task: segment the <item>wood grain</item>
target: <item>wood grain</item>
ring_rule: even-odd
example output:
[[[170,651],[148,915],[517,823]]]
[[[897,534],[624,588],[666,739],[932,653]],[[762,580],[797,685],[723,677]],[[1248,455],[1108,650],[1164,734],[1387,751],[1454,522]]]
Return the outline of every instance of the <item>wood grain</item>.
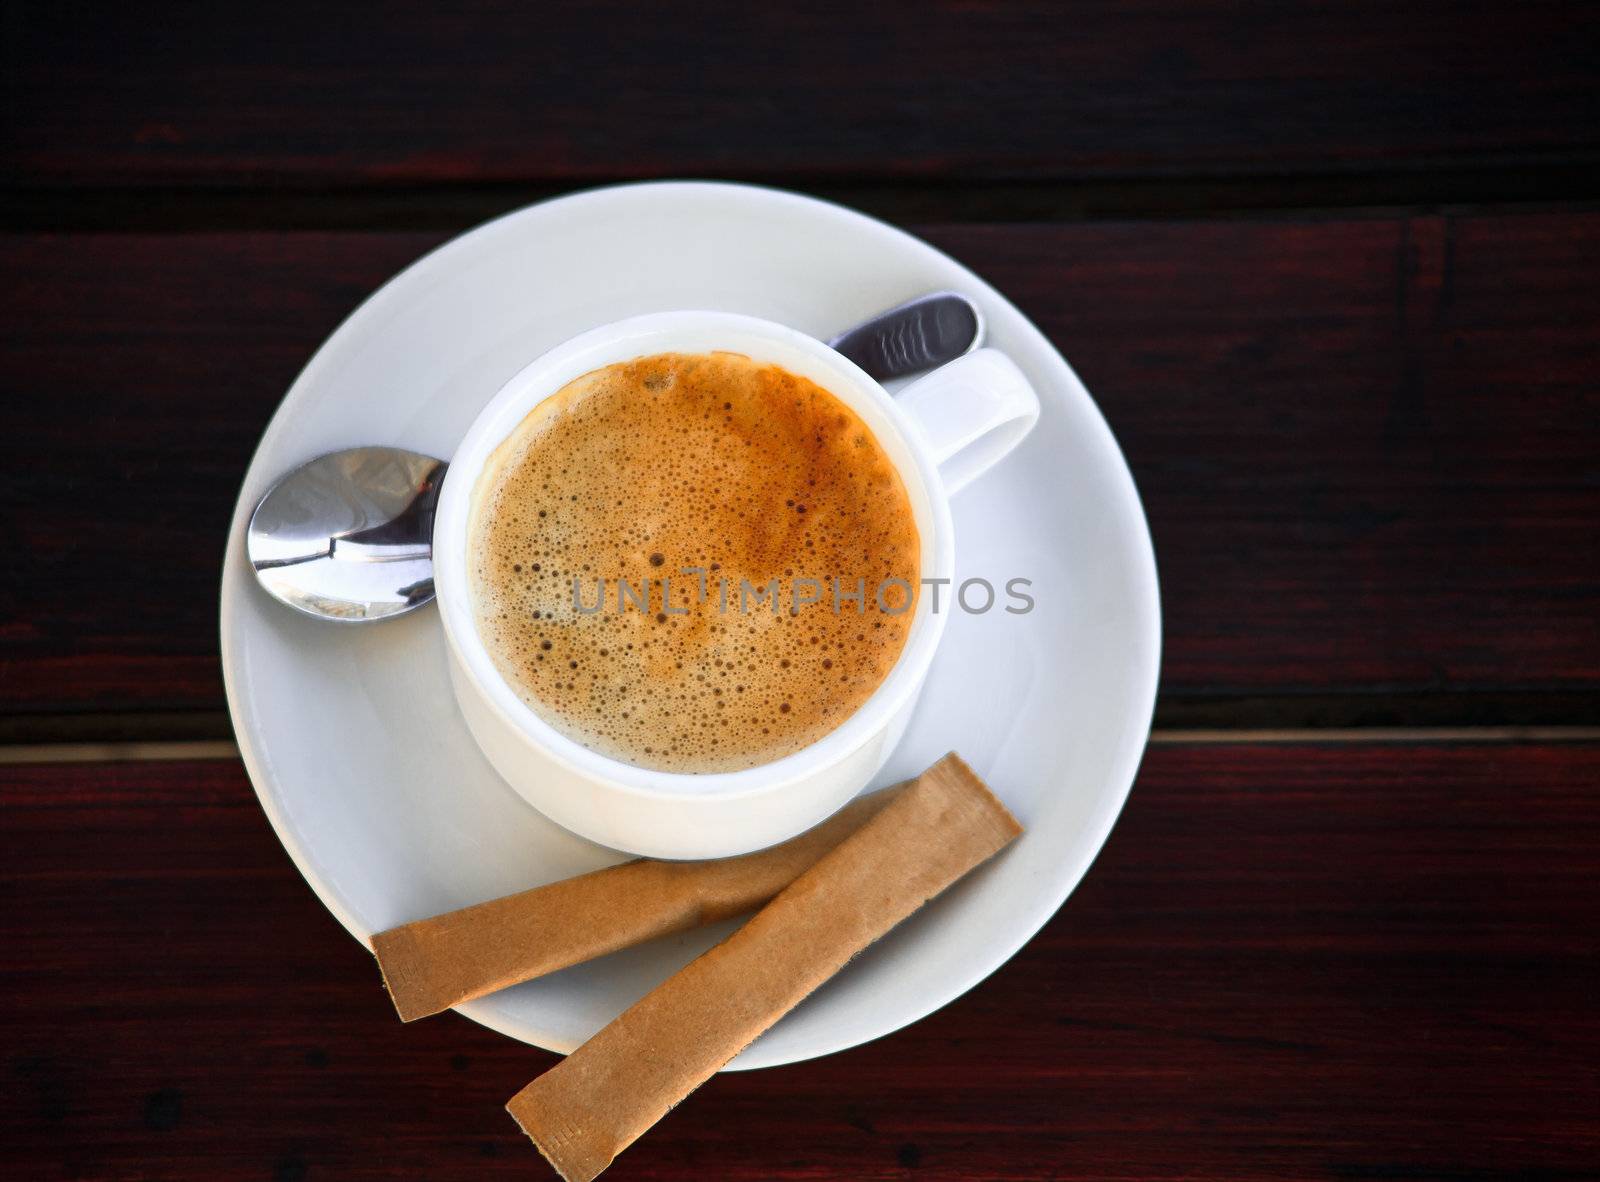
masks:
[[[0,310],[10,326],[0,345],[0,437],[28,441],[29,460],[0,470],[0,526],[11,541],[10,577],[0,581],[0,709],[16,717],[55,713],[138,714],[156,718],[155,733],[195,737],[174,714],[222,707],[215,599],[227,531],[245,467],[273,409],[322,337],[389,275],[438,241],[435,236],[200,236],[190,237],[15,237],[0,239],[0,268],[12,281],[0,289]]]
[[[1150,514],[1163,583],[1166,635],[1160,723],[1181,726],[1585,724],[1600,718],[1600,568],[1591,534],[1600,510],[1600,285],[1600,213],[1070,225],[928,226],[921,231],[1009,293],[1074,362],[1122,441]],[[0,237],[0,269],[13,280],[0,294],[0,436],[27,442],[28,462],[0,469],[0,523],[13,543],[9,578],[0,581],[0,723],[13,741],[224,735],[214,600],[227,523],[246,461],[278,398],[319,342],[374,286],[439,240],[424,234],[210,234]]]
[[[1356,174],[1491,168],[1509,173],[1594,163],[1600,151],[1588,8],[1580,3],[1360,2],[1335,5],[1259,5],[1230,0],[1140,3],[913,3],[804,7],[716,2],[682,13],[610,2],[526,7],[502,2],[431,6],[281,4],[261,9],[110,7],[22,4],[8,23],[9,126],[0,160],[4,184],[70,191],[111,185],[244,186],[256,189],[619,179],[678,174],[769,178],[801,184],[856,176],[914,182],[1311,175],[1336,185]]]
[[[1516,693],[1595,690],[1600,650],[1600,555],[1589,539],[1600,508],[1600,350],[1591,326],[1600,322],[1600,288],[1582,272],[1600,265],[1600,217],[1586,214],[1053,228],[1028,235],[1008,228],[940,228],[933,240],[993,275],[1073,362],[1122,440],[1149,513],[1163,583],[1165,720],[1184,721],[1181,705],[1223,704],[1235,725],[1250,715],[1252,694],[1304,695],[1304,723],[1511,722]],[[1591,722],[1600,715],[1592,701],[1570,700],[1555,718],[1516,716],[1515,721]],[[1432,715],[1426,697],[1452,700],[1450,716]],[[1318,712],[1343,694],[1336,717]]]
[[[1600,1025],[1591,996],[1599,965],[1600,744],[1441,747],[1170,747],[1152,750],[1119,826],[1088,879],[1027,949],[961,1001],[893,1036],[815,1063],[715,1079],[650,1133],[607,1175],[625,1179],[950,1179],[1581,1178],[1600,1157]],[[7,875],[0,1129],[13,1175],[33,1179],[375,1179],[539,1176],[541,1165],[500,1106],[553,1059],[449,1015],[404,1027],[393,1017],[371,958],[320,908],[273,838],[236,763],[218,762],[0,769]]]

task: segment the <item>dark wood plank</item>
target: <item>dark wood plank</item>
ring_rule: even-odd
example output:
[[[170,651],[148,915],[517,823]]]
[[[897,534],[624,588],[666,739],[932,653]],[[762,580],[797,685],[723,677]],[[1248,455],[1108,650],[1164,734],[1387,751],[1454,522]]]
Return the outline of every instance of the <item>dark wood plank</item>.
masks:
[[[8,129],[0,162],[5,185],[59,190],[108,184],[280,188],[576,181],[704,174],[810,183],[860,177],[972,181],[1349,176],[1491,169],[1510,175],[1596,163],[1600,122],[1588,5],[1457,0],[1266,6],[1219,0],[1127,4],[971,3],[945,1],[837,7],[715,3],[684,13],[611,2],[529,8],[501,2],[445,6],[280,4],[260,9],[186,6],[165,16],[144,6],[14,5],[7,27]]]
[[[437,242],[437,236],[214,236],[187,237],[18,237],[0,240],[0,310],[10,325],[0,344],[0,437],[29,443],[30,457],[0,472],[0,523],[12,544],[10,576],[0,584],[0,711],[7,714],[136,713],[157,716],[162,733],[175,730],[171,712],[222,707],[215,600],[225,539],[243,471],[275,405],[321,339],[383,279]]]
[[[1541,721],[1592,722],[1600,711],[1572,691],[1593,692],[1600,676],[1600,567],[1592,533],[1600,512],[1600,288],[1600,215],[1453,216],[1355,221],[1133,225],[1020,231],[1010,227],[937,229],[932,239],[996,278],[1074,363],[1121,438],[1149,510],[1161,574],[1167,635],[1162,685],[1168,720],[1207,717],[1214,702],[1231,718],[1249,717],[1261,693],[1300,695],[1303,716],[1264,710],[1266,722],[1364,723]]]
[[[1600,745],[1153,748],[1119,827],[1089,878],[1038,939],[969,996],[897,1035],[818,1062],[714,1080],[624,1157],[614,1177],[671,1179],[1580,1178],[1600,1159],[1600,1025],[1591,997],[1599,969]],[[32,1179],[536,1177],[542,1167],[500,1106],[553,1059],[448,1015],[403,1028],[392,1016],[370,958],[320,909],[272,837],[236,763],[0,768],[8,889],[3,917],[5,1098],[0,1119],[12,1174]]]
[[[1600,213],[1395,219],[925,228],[925,233],[1009,292],[1074,361],[1124,443],[1150,512],[1162,574],[1167,633],[1161,720],[1164,724],[1593,723],[1600,689],[1600,576],[1591,534],[1600,509],[1600,285]],[[279,397],[319,341],[372,287],[439,239],[430,235],[193,235],[0,238],[0,269],[13,281],[0,296],[0,436],[27,442],[28,460],[0,471],[0,521],[13,542],[10,575],[0,585],[0,738],[225,734],[215,636],[215,591],[226,525],[249,452]]]

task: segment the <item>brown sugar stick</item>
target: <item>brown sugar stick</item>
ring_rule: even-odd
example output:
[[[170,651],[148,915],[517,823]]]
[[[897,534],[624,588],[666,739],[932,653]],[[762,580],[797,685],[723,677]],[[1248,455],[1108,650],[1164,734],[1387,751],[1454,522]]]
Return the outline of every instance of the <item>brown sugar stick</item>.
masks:
[[[1021,834],[1021,826],[958,756],[951,753],[911,783],[876,816],[797,879],[734,934],[668,979],[511,1100],[507,1109],[567,1182],[589,1182],[661,1117],[856,955],[925,903]]]
[[[759,908],[879,811],[899,787],[864,796],[819,825],[785,843],[750,855],[702,862],[633,861],[393,928],[370,938],[383,978],[401,1019],[408,1022],[511,985],[664,935],[697,927]]]

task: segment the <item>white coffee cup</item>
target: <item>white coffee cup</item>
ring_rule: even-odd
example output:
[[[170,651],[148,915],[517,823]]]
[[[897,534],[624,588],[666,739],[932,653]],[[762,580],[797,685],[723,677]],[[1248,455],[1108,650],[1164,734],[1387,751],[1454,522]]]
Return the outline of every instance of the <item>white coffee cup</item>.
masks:
[[[892,670],[865,703],[832,732],[796,753],[749,770],[703,774],[672,773],[635,766],[595,753],[557,731],[527,706],[498,670],[476,631],[467,557],[470,515],[488,459],[534,407],[578,376],[611,364],[657,353],[732,351],[806,377],[842,400],[867,424],[903,478],[920,536],[923,579],[953,577],[955,548],[948,498],[1015,448],[1039,417],[1038,397],[1014,362],[994,349],[979,349],[930,373],[893,397],[854,363],[818,340],[776,323],[720,311],[681,311],[638,316],[589,331],[545,353],[508,380],[470,427],[450,464],[437,509],[433,552],[437,598],[448,641],[453,689],[471,732],[497,772],[534,807],[573,832],[616,849],[659,858],[698,859],[746,853],[787,839],[826,818],[862,790],[884,764],[905,730],[944,627],[951,596],[920,595],[905,646]]]

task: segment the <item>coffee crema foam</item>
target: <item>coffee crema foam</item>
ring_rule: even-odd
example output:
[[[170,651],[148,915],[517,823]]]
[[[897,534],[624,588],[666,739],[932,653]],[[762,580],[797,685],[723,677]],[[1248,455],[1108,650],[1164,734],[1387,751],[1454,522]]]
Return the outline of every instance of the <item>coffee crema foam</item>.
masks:
[[[736,353],[651,355],[584,374],[538,405],[491,457],[474,491],[468,562],[479,632],[496,666],[532,709],[563,734],[607,757],[658,770],[701,773],[752,768],[800,750],[837,728],[872,694],[897,661],[913,622],[920,569],[920,540],[903,480],[865,423],[834,395],[803,377]],[[779,610],[753,598],[740,611],[740,580],[758,589],[779,580]],[[648,610],[618,609],[618,580],[638,591],[649,582]],[[793,608],[796,581],[822,582],[822,602]],[[865,584],[864,611],[847,598],[834,611],[833,578],[849,592]],[[584,607],[593,609],[603,579],[601,610],[581,613],[574,604],[574,578]],[[728,607],[719,611],[718,579],[726,579]],[[669,578],[672,613],[663,602],[662,580]]]

